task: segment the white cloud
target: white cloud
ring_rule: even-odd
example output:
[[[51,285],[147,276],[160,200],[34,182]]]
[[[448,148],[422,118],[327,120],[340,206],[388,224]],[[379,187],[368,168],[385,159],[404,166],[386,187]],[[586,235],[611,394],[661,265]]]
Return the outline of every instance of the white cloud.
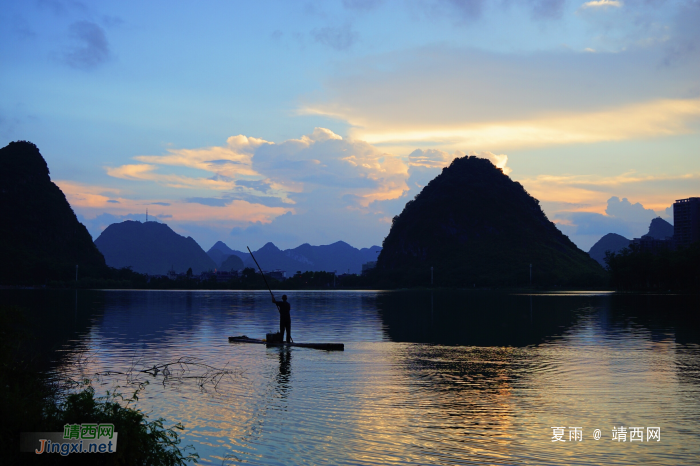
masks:
[[[510,149],[626,140],[693,133],[692,123],[700,119],[700,99],[667,99],[622,106],[593,112],[562,112],[518,120],[470,122],[466,121],[439,125],[425,123],[421,126],[410,124],[400,127],[393,127],[389,124],[375,125],[355,120],[349,115],[344,118],[354,126],[350,131],[353,136],[367,141],[372,144],[389,144],[395,146],[409,146],[429,140],[433,145],[451,147],[477,147],[481,148],[496,147]],[[310,110],[323,115],[323,109]]]
[[[366,246],[379,243],[390,227],[389,219],[401,211],[408,195],[413,196],[455,158],[468,155],[463,151],[416,150],[406,157],[394,154],[361,140],[345,139],[325,128],[317,128],[310,134],[276,143],[240,135],[229,138],[225,146],[196,149],[169,149],[165,155],[142,155],[134,157],[139,163],[105,168],[109,176],[138,183],[149,183],[169,187],[168,196],[160,199],[133,199],[122,191],[64,181],[60,183],[72,206],[95,227],[105,220],[104,213],[121,218],[148,209],[182,230],[190,232],[196,223],[218,233],[236,231],[238,239],[250,241],[262,237],[288,242],[285,246],[297,246],[294,241],[313,242],[344,240]],[[473,151],[468,154],[488,159],[507,173],[508,155]]]
[[[697,189],[700,173],[688,173],[681,175],[653,174],[640,174],[632,171],[611,176],[591,175],[539,175],[533,178],[516,178],[532,195],[552,207],[544,210],[549,214],[555,214],[561,211],[591,212],[605,215],[609,199],[622,193],[628,198],[635,198],[661,215],[663,210],[676,199],[687,197]]]
[[[623,6],[622,2],[615,0],[595,0],[584,3],[581,7],[582,9],[593,8],[607,8],[612,7],[619,8]]]
[[[606,214],[611,217],[614,217],[629,222],[637,222],[648,223],[657,216],[656,212],[652,209],[647,209],[639,202],[632,204],[627,198],[619,199],[616,195],[608,200],[608,205],[606,210]]]
[[[662,216],[672,223],[673,219],[667,216],[667,209],[661,212],[656,212],[652,209],[645,208],[640,202],[633,203],[626,198],[620,199],[616,195],[607,200],[607,206],[604,214],[592,212],[570,211],[562,211],[555,214],[553,220],[562,231],[566,234],[582,249],[588,251],[600,238],[609,233],[615,233],[631,239],[647,233],[652,219]]]
[[[506,154],[493,154],[492,152],[484,151],[478,153],[472,150],[468,154],[461,151],[456,151],[451,154],[447,152],[435,149],[422,150],[418,149],[408,155],[409,166],[414,167],[436,168],[440,169],[449,165],[455,158],[462,157],[466,155],[473,156],[490,160],[496,167],[502,169],[506,175],[512,171],[507,165],[508,157]]]
[[[210,206],[187,202],[181,199],[174,200],[165,198],[147,199],[137,199],[129,198],[119,190],[84,184],[63,180],[54,182],[60,187],[72,207],[78,211],[86,218],[94,218],[106,212],[115,215],[125,215],[144,211],[148,208],[152,215],[163,215],[177,222],[200,222],[204,224],[214,224],[218,222],[227,222],[232,226],[245,224],[251,222],[259,222],[268,223],[274,218],[285,213],[295,211],[290,207],[270,207],[258,204],[254,204],[241,200],[234,200],[221,206]]]
[[[302,114],[321,115],[345,121],[350,125],[348,136],[397,151],[425,146],[447,150],[513,150],[519,148],[629,140],[683,134],[696,131],[695,125],[700,119],[700,100],[697,95],[700,60],[679,60],[673,67],[665,66],[671,44],[680,44],[680,39],[662,42],[631,46],[617,53],[607,53],[604,47],[594,53],[567,49],[523,54],[502,54],[438,45],[393,52],[348,62],[324,83],[324,92],[307,96],[298,110]],[[691,46],[684,42],[677,52],[690,50]],[[657,33],[668,37],[668,30]]]

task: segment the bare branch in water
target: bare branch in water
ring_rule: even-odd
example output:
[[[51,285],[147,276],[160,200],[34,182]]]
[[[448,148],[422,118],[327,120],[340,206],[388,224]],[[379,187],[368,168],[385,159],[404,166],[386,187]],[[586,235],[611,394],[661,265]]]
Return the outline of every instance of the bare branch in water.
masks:
[[[126,385],[137,387],[137,393],[149,383],[149,379],[162,377],[163,386],[169,385],[182,384],[189,380],[193,380],[203,391],[210,385],[215,391],[223,379],[227,378],[232,381],[236,378],[243,376],[243,370],[228,367],[228,362],[221,368],[204,363],[202,359],[193,357],[181,357],[173,361],[145,366],[141,364],[142,359],[132,358],[129,368],[125,371],[118,371],[110,370],[87,374],[87,369],[95,355],[81,353],[76,358],[74,365],[75,370],[73,374],[64,374],[60,383],[68,390],[85,384],[85,380],[93,378],[98,383],[106,378],[113,379],[119,376],[124,376]],[[136,369],[139,365],[142,369]]]
[[[99,372],[94,375],[99,377],[119,375],[125,375],[128,384],[142,384],[144,381],[141,374],[147,374],[153,377],[163,377],[162,381],[163,385],[170,384],[183,383],[187,380],[195,380],[197,384],[201,389],[205,389],[207,384],[211,384],[215,390],[223,378],[227,377],[232,380],[243,375],[243,370],[228,368],[228,363],[222,368],[218,368],[205,363],[200,358],[188,357],[182,357],[177,360],[165,363],[157,364],[147,368],[138,370],[136,369],[137,361],[133,362],[128,372],[110,371]]]

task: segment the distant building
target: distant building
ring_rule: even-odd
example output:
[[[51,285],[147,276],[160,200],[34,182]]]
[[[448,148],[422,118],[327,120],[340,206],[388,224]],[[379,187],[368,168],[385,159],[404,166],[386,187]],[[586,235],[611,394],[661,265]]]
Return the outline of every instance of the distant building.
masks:
[[[375,268],[377,264],[377,261],[371,261],[364,264],[362,264],[362,274],[364,274],[370,270]]]
[[[691,198],[678,200],[673,204],[674,220],[674,242],[676,246],[686,247],[700,240],[700,197],[693,197]]]
[[[217,282],[226,282],[230,280],[238,277],[238,272],[236,271],[216,271],[215,274],[214,273]]]
[[[281,269],[277,269],[269,272],[265,272],[265,274],[269,277],[277,280],[282,281],[286,279],[286,271],[280,270]]]
[[[630,243],[638,246],[640,250],[651,253],[656,254],[665,249],[674,249],[674,243],[673,238],[668,238],[661,240],[647,235],[645,235],[640,238],[634,238]]]
[[[149,283],[152,281],[150,280],[161,279],[165,279],[169,278],[168,275],[156,274],[147,274],[149,273],[145,274],[147,278],[147,283]]]

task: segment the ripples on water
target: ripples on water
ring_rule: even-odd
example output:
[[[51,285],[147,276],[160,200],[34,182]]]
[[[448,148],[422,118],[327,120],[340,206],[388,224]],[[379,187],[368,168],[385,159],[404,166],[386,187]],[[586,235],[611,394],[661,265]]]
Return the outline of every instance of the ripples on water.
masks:
[[[700,440],[696,418],[700,412],[700,376],[697,298],[662,296],[612,296],[603,294],[538,296],[468,293],[288,292],[292,306],[292,334],[296,341],[340,341],[346,344],[344,353],[227,343],[229,335],[260,337],[278,327],[278,314],[266,292],[200,292],[98,291],[73,294],[32,295],[16,293],[10,297],[43,313],[69,315],[55,324],[66,335],[75,335],[57,354],[53,372],[61,376],[76,375],[76,361],[88,360],[81,368],[85,376],[107,370],[126,372],[134,363],[139,368],[192,356],[214,366],[236,368],[236,374],[214,387],[188,382],[163,384],[162,376],[152,378],[137,406],[153,418],[164,417],[169,423],[182,422],[186,427],[183,444],[194,444],[204,463],[297,464],[669,464],[697,464]],[[661,442],[612,442],[611,429],[618,426],[661,427]],[[583,427],[583,442],[552,442],[553,426],[565,427],[565,440],[570,427]],[[127,391],[122,375],[95,379],[98,389]],[[601,441],[591,437],[595,428],[604,432]]]

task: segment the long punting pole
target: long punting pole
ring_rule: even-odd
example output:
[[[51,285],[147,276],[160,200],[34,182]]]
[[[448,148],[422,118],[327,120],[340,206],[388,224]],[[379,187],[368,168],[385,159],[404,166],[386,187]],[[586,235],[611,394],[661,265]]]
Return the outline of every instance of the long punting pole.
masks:
[[[272,298],[274,299],[274,296],[269,285],[266,280],[266,279],[262,270],[249,247],[247,247],[248,250],[256,264],[257,265],[260,272],[270,293]]]

